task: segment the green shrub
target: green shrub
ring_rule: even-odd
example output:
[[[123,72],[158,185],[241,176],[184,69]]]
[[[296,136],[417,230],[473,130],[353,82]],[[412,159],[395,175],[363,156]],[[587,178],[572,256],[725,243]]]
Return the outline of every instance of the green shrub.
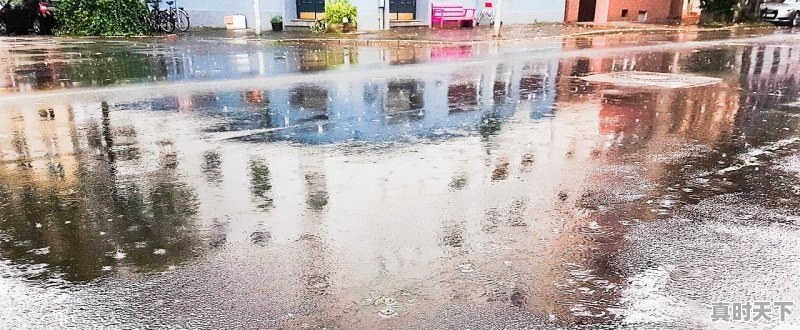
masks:
[[[325,20],[331,23],[338,24],[343,23],[343,19],[347,18],[349,23],[353,24],[357,22],[357,8],[353,5],[347,0],[333,0],[331,1],[327,1],[325,7],[325,11],[326,15]]]
[[[740,0],[700,0],[700,7],[702,11],[700,19],[700,24],[704,26],[724,26],[733,22],[736,10],[740,8]]]
[[[62,35],[90,35],[119,36],[140,35],[149,34],[149,28],[144,19],[147,13],[147,6],[140,0],[60,0],[58,4],[58,16],[60,26],[56,32]]]
[[[709,10],[713,12],[733,12],[739,3],[740,0],[700,0],[700,8],[704,10]]]
[[[282,16],[278,15],[277,16],[273,16],[271,19],[271,23],[275,23],[275,24],[284,22]]]

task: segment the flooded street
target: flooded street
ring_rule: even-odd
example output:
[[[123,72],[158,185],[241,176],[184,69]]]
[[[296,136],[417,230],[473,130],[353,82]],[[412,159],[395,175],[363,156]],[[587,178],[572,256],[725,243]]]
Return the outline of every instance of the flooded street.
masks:
[[[785,29],[606,35],[459,44],[416,44],[412,42],[280,42],[197,34],[177,39],[0,38],[0,316],[0,329],[621,329],[800,329],[800,41],[800,35]],[[793,313],[749,322],[712,320],[713,302],[794,302]]]

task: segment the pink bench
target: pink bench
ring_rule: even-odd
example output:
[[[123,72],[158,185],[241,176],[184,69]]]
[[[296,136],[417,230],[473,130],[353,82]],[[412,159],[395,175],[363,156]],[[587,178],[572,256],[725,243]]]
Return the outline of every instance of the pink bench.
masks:
[[[463,8],[463,6],[459,4],[432,4],[432,24],[439,24],[442,29],[446,22],[458,22],[460,27],[462,22],[469,22],[471,27],[475,27],[475,15],[476,9],[472,8]]]
[[[433,12],[437,10],[437,9],[452,8],[462,8],[463,10],[463,5],[459,4],[449,3],[432,3],[431,6],[432,9],[431,16],[432,25],[436,25],[441,23],[441,17],[437,17],[433,15]]]

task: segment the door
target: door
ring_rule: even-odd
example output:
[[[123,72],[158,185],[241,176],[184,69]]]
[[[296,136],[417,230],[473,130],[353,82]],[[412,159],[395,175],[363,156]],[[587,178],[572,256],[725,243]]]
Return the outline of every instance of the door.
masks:
[[[598,0],[580,0],[579,7],[578,18],[578,22],[592,22],[595,20],[596,2]]]
[[[325,16],[325,0],[297,0],[297,4],[298,18],[306,20],[314,20],[323,19]]]
[[[414,20],[416,17],[416,0],[389,0],[390,14],[390,19],[395,20]]]

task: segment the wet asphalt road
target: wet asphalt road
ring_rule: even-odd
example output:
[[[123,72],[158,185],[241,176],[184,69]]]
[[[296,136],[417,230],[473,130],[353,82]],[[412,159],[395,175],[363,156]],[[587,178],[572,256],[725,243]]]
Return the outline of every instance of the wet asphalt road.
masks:
[[[175,40],[146,39],[118,40],[30,38],[0,38],[0,329],[130,328],[245,329],[289,328],[368,329],[618,329],[797,329],[800,325],[800,97],[800,35],[788,30],[619,35],[460,45],[266,43],[254,40],[197,35]],[[712,322],[712,302],[794,301],[796,312],[782,321]]]

